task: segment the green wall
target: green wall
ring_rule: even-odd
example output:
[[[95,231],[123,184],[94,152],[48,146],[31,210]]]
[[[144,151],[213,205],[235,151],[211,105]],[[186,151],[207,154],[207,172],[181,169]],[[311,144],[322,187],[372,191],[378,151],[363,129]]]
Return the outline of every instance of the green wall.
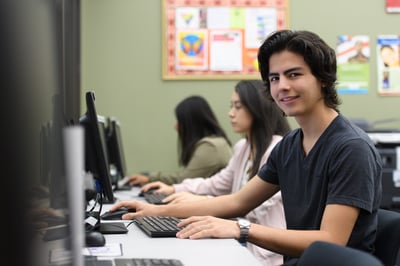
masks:
[[[102,115],[116,117],[121,121],[124,146],[128,167],[131,173],[147,170],[159,170],[172,171],[177,169],[177,137],[174,129],[175,119],[173,112],[175,105],[182,99],[194,93],[206,97],[217,114],[219,120],[233,141],[238,140],[240,136],[232,132],[228,117],[230,98],[237,80],[227,81],[216,80],[186,81],[163,81],[161,77],[161,34],[161,0],[82,0],[82,100],[86,91],[91,90],[95,91],[97,112]],[[377,95],[375,86],[376,82],[376,47],[374,41],[379,34],[400,34],[400,14],[386,14],[384,8],[385,1],[345,0],[328,1],[324,0],[290,0],[290,28],[295,29],[304,29],[314,31],[326,40],[334,48],[337,36],[344,34],[362,34],[369,35],[371,39],[371,91],[365,95],[340,95],[343,102],[340,108],[342,113],[351,118],[366,118],[371,121],[389,118],[399,118],[399,97],[382,97]],[[400,122],[384,125],[390,127],[400,127]],[[82,112],[87,108],[82,101]],[[294,121],[290,120],[292,126],[296,127]]]

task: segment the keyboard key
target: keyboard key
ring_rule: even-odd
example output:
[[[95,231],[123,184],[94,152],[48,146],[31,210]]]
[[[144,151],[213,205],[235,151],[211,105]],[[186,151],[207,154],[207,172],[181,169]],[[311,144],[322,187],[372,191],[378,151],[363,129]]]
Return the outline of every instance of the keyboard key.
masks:
[[[166,204],[161,201],[166,197],[166,195],[153,193],[143,193],[145,199],[148,203],[160,205],[158,204]]]
[[[174,259],[168,259],[148,258],[115,258],[114,261],[116,266],[183,266],[183,264],[180,260]]]
[[[175,237],[177,232],[181,230],[181,228],[176,225],[180,222],[180,219],[174,217],[168,216],[145,216],[143,217],[138,217],[134,219],[135,224],[150,237]]]

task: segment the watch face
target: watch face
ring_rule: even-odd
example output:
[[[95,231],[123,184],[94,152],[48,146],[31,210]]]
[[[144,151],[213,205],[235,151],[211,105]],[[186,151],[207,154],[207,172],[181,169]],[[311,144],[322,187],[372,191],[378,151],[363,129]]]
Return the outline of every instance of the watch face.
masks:
[[[246,227],[250,226],[250,222],[248,220],[244,219],[238,219],[238,223],[240,226],[241,227]]]

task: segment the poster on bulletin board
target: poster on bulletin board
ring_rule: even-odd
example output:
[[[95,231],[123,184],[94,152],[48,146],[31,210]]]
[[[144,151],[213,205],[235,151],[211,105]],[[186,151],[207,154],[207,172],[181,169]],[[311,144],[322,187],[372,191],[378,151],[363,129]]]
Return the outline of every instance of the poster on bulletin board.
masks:
[[[386,12],[389,13],[400,13],[400,0],[386,0]]]
[[[400,35],[381,35],[377,37],[377,69],[378,91],[379,95],[384,96],[400,96]]]
[[[203,79],[259,79],[257,56],[259,46],[271,32],[289,27],[288,17],[289,0],[164,0],[162,8],[162,31],[163,79],[184,79],[188,80]]]
[[[368,93],[370,76],[370,40],[368,36],[364,35],[338,35],[337,52],[337,65],[338,85],[337,90],[339,94],[364,94]]]

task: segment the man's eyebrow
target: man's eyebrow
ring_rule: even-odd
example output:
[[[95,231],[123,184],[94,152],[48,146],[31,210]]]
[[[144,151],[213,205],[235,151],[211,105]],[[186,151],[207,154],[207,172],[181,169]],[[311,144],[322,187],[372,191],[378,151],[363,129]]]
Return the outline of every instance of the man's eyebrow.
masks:
[[[291,72],[296,71],[302,69],[302,67],[295,67],[288,69],[283,72],[285,75]],[[271,71],[268,75],[270,78],[270,76],[274,76],[278,75],[278,73],[272,72]]]

